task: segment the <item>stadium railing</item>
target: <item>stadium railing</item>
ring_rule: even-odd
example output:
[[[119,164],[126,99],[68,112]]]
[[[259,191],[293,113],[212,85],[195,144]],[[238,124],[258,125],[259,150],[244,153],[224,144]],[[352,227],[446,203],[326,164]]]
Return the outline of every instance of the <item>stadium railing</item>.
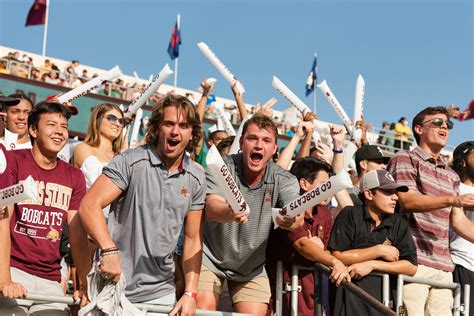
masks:
[[[29,306],[39,302],[52,303],[60,303],[70,305],[68,306],[79,305],[81,300],[75,299],[70,295],[64,296],[46,295],[38,293],[28,293],[25,298],[26,299],[21,299],[22,304]],[[174,307],[170,306],[147,304],[132,304],[137,308],[146,313],[170,313]],[[250,316],[253,314],[247,314],[231,312],[214,311],[204,310],[196,310],[196,315],[223,316]]]
[[[465,285],[463,290],[459,283],[435,281],[423,278],[417,278],[405,275],[398,275],[397,284],[397,292],[395,305],[396,312],[389,309],[393,307],[394,302],[390,300],[390,281],[389,274],[385,273],[374,272],[369,275],[382,277],[382,302],[379,302],[367,293],[357,288],[354,284],[350,283],[352,286],[347,287],[348,282],[345,285],[347,290],[358,296],[367,304],[383,313],[388,314],[391,312],[394,315],[405,315],[403,304],[403,287],[404,283],[412,283],[425,284],[433,287],[450,289],[454,290],[454,297],[453,316],[465,316],[469,315],[470,305],[470,285]],[[291,283],[287,284],[283,282],[283,261],[277,261],[275,301],[275,312],[278,316],[282,315],[282,297],[284,293],[291,292],[290,297],[290,315],[294,316],[298,315],[298,294],[301,290],[301,286],[298,285],[298,278],[299,270],[313,271],[314,279],[315,316],[322,316],[322,311],[318,293],[318,273],[330,274],[330,268],[317,262],[312,266],[304,266],[293,264],[291,272]],[[464,299],[461,303],[461,290],[464,294]],[[384,307],[389,310],[383,310]]]

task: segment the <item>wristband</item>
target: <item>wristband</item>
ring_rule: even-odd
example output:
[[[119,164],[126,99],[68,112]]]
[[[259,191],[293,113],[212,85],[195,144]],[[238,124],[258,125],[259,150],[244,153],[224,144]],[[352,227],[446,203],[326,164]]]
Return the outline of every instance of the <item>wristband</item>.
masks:
[[[197,299],[197,294],[198,296],[197,292],[186,291],[182,294],[188,296],[192,298]]]
[[[332,151],[337,154],[339,154],[343,153],[343,150],[345,149],[341,148],[333,148],[333,150]]]
[[[116,247],[112,247],[114,248],[108,248],[100,251],[100,256],[105,256],[103,255],[118,253],[119,251],[120,250]]]

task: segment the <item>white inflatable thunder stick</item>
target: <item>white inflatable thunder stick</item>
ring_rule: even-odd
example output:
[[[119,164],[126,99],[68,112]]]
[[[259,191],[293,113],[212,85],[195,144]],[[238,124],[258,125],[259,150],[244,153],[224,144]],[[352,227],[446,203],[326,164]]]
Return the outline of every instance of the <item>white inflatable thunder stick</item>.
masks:
[[[323,92],[329,102],[333,107],[339,117],[348,131],[351,136],[353,135],[353,131],[352,122],[348,116],[346,112],[342,106],[336,98],[330,89],[325,79],[324,80],[316,86]]]
[[[340,191],[349,188],[353,186],[349,174],[343,170],[336,175],[331,177],[331,178],[312,190],[305,193],[293,201],[289,203],[280,209],[276,208],[272,208],[272,215],[275,226],[277,227],[276,218],[279,215],[292,218],[331,197]]]
[[[300,99],[282,82],[275,76],[273,76],[272,85],[277,91],[281,93],[283,97],[289,101],[291,105],[292,105],[303,115],[308,112],[311,112],[310,108]],[[316,120],[314,120],[313,123],[314,128],[312,137],[315,147],[320,140],[320,135],[316,128]]]
[[[34,180],[30,175],[25,180],[19,181],[19,183],[0,190],[0,207],[4,207],[4,206],[18,203],[25,200],[36,200],[38,195],[37,190],[36,184]]]
[[[218,151],[214,144],[209,150],[206,157],[207,170],[208,170],[215,180],[218,186],[221,190],[225,198],[231,207],[234,213],[237,214],[244,212],[249,215],[250,211],[248,204],[245,201],[243,196]]]
[[[201,51],[205,56],[214,66],[229,83],[231,86],[234,85],[237,79],[223,63],[217,56],[208,46],[205,42],[201,42],[197,44],[197,45]],[[246,91],[240,82],[237,82],[237,90],[242,94]]]
[[[57,99],[59,103],[64,104],[69,103],[76,99],[88,94],[102,85],[104,81],[110,81],[122,75],[122,73],[119,66],[115,66],[115,67],[96,77],[86,82],[82,85],[58,97]]]

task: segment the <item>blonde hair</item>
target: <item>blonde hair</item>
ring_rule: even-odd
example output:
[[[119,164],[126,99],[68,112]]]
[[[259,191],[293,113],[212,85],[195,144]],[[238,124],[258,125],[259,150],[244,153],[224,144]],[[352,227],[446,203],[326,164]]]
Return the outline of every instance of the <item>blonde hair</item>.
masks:
[[[83,142],[93,147],[99,147],[100,143],[100,129],[105,113],[111,110],[115,110],[119,112],[123,119],[123,113],[121,109],[117,105],[108,103],[102,103],[95,107],[92,112],[88,125],[87,134]],[[112,143],[112,147],[114,154],[118,154],[122,150],[123,139],[120,134]]]

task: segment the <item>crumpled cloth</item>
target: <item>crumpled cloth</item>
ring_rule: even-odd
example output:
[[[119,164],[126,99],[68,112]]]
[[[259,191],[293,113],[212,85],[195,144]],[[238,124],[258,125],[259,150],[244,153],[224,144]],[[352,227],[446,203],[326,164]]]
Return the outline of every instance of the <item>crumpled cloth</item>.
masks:
[[[80,309],[79,316],[124,316],[128,315],[137,316],[144,316],[147,314],[134,307],[132,304],[126,297],[124,293],[126,285],[124,275],[121,274],[119,282],[115,283],[113,280],[105,278],[98,270],[99,266],[99,262],[98,261],[94,263],[92,268],[87,277],[88,287],[88,294],[90,301],[88,305]]]

